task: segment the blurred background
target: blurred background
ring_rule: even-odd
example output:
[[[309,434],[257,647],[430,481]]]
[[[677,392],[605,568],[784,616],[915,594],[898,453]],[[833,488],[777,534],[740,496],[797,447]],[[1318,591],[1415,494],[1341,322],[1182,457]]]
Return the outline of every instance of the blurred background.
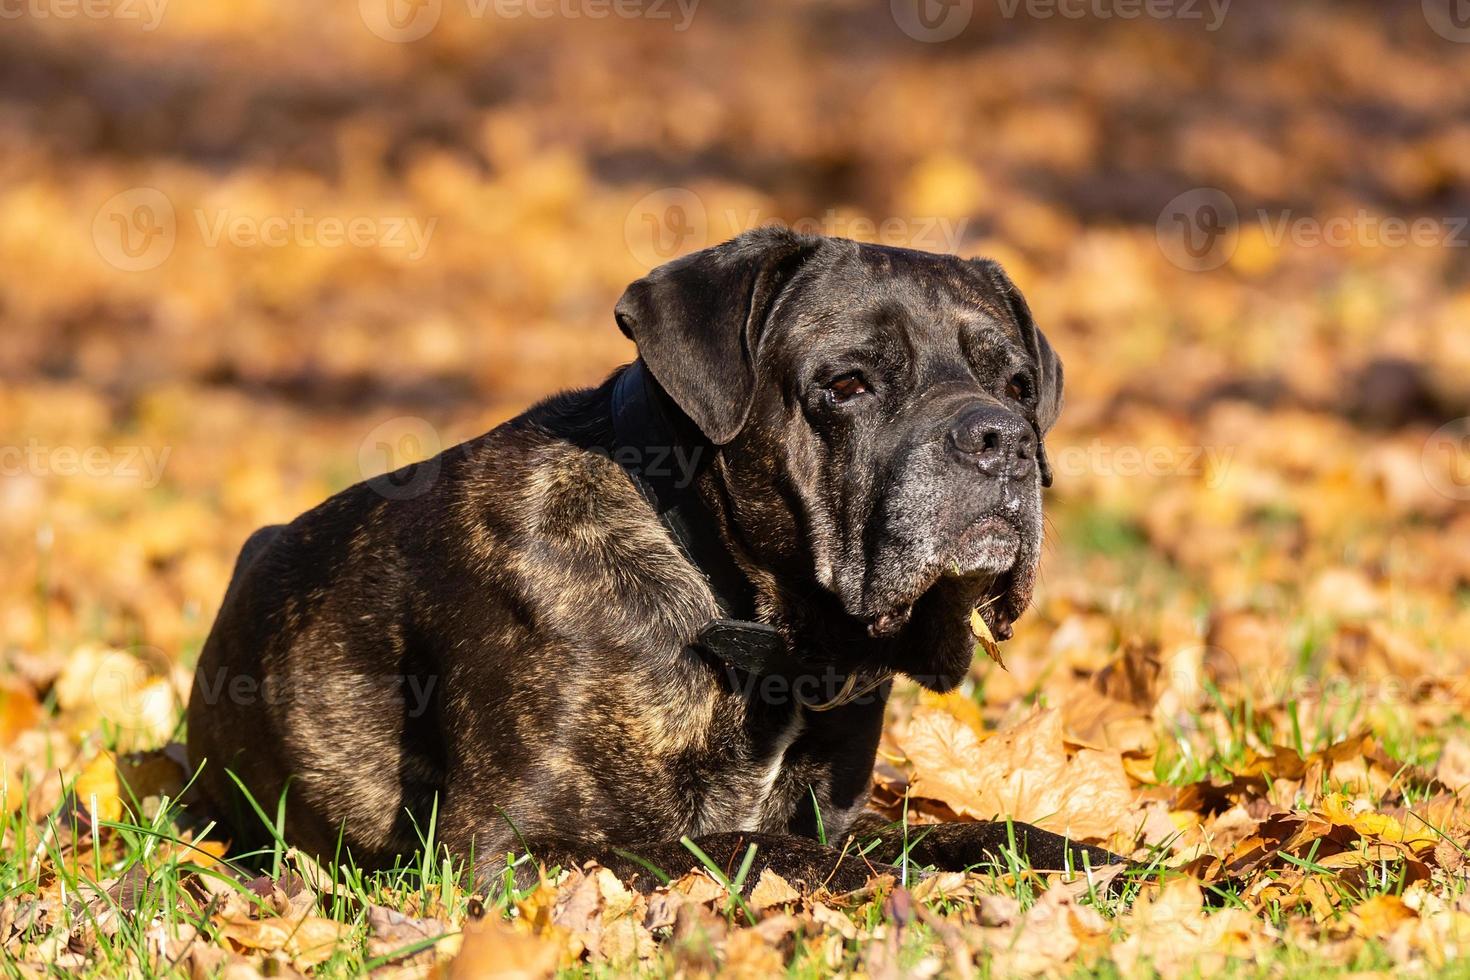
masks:
[[[1368,723],[1414,757],[1432,752],[1465,703],[1470,627],[1470,28],[1453,3],[1225,0],[836,0],[775,3],[655,0],[365,0],[327,5],[261,0],[18,0],[0,7],[0,631],[6,763],[37,776],[89,738],[156,744],[176,733],[179,700],[243,539],[258,525],[290,519],[337,489],[480,433],[557,388],[594,383],[634,354],[609,315],[624,285],[662,261],[763,223],[1002,260],[1067,364],[1067,409],[1050,442],[1057,469],[1044,588],[1008,652],[1009,673],[977,665],[977,699],[988,718],[1019,710],[1057,677],[1087,676],[1132,644],[1154,651],[1181,700],[1204,683],[1250,687],[1261,716],[1291,699],[1307,743]],[[118,700],[91,681],[100,663],[125,664],[151,693]],[[1167,689],[1159,702],[1180,743],[1208,735],[1209,718],[1170,714]]]

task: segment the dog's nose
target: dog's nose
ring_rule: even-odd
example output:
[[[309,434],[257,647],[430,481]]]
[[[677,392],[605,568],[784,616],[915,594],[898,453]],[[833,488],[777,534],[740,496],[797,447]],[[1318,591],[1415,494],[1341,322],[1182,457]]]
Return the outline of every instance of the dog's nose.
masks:
[[[995,478],[1006,477],[1018,479],[1031,475],[1036,465],[1036,438],[1032,426],[1019,416],[997,407],[982,405],[965,411],[950,431],[949,440],[953,450],[977,465],[984,474]]]

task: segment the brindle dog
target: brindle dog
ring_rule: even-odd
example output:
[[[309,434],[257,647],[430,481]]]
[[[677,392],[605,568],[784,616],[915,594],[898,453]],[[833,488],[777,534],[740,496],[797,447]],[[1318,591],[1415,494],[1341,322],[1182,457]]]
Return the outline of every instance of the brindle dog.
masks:
[[[915,864],[958,870],[993,860],[1013,845],[1041,868],[1120,860],[1026,825],[956,823],[908,836],[865,809],[890,676],[902,673],[939,692],[964,678],[975,650],[968,617],[977,606],[1002,639],[1030,601],[1042,536],[1041,488],[1051,482],[1042,440],[1062,405],[1062,365],[998,264],[766,229],[668,263],[630,286],[615,311],[639,358],[598,388],[565,393],[434,459],[345,490],[286,526],[262,529],[247,543],[200,661],[188,716],[189,749],[205,791],[246,838],[261,824],[243,804],[232,774],[269,813],[284,792],[286,837],[309,853],[329,856],[344,848],[362,865],[381,866],[416,851],[435,811],[439,842],[472,859],[482,882],[496,882],[512,852],[564,864],[593,858],[646,885],[697,865],[683,835],[718,862],[737,863],[755,843],[756,865],[814,885],[851,888],[905,852]]]

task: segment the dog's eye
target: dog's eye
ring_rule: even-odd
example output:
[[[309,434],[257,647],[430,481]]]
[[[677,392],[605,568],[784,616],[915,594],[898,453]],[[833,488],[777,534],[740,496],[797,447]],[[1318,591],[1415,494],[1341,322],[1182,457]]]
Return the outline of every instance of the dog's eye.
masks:
[[[1015,401],[1025,404],[1029,403],[1033,388],[1030,377],[1023,373],[1016,373],[1007,384],[1006,394]]]
[[[837,403],[845,402],[855,397],[868,393],[870,389],[862,375],[856,372],[850,372],[835,378],[828,383],[827,388],[833,401]]]

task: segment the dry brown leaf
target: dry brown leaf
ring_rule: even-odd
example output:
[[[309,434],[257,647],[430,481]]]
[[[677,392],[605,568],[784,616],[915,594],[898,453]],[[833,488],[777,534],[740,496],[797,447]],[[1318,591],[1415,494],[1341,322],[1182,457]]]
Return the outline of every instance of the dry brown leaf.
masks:
[[[39,703],[29,685],[17,678],[0,675],[0,748],[7,746],[22,732],[32,728],[41,721],[42,713]]]
[[[980,647],[992,661],[1002,668],[1006,669],[1002,656],[1000,646],[982,615],[979,609],[972,609],[970,617],[970,624],[971,630]]]
[[[620,963],[651,956],[654,950],[653,938],[644,924],[647,910],[643,897],[629,889],[607,868],[595,867],[579,878],[573,878],[563,887],[553,914],[553,923],[567,930],[581,942],[593,956]]]
[[[441,920],[410,916],[396,910],[371,904],[367,909],[366,920],[372,934],[368,942],[370,954],[375,957],[385,956],[449,933],[449,925]]]
[[[448,972],[449,980],[538,980],[552,975],[558,967],[560,953],[557,943],[522,932],[501,921],[487,918],[466,923],[460,951],[451,963]]]
[[[1094,686],[1077,684],[1068,690],[1061,702],[1066,741],[1077,746],[1098,750],[1112,749],[1127,755],[1151,757],[1158,745],[1152,720],[1134,704],[1116,700],[1101,693]],[[1151,762],[1144,768],[1151,769]]]
[[[763,910],[800,901],[800,894],[783,878],[769,868],[764,868],[749,896],[749,904],[757,910]]]
[[[259,919],[247,918],[217,919],[220,934],[243,949],[265,952],[284,952],[297,963],[308,967],[322,962],[331,957],[352,931],[349,925],[319,916],[310,915],[295,919],[276,917]]]
[[[542,876],[538,881],[535,889],[517,901],[516,908],[518,921],[525,924],[533,933],[542,934],[553,928],[557,904],[560,893],[558,887]]]
[[[1435,777],[1450,789],[1458,793],[1470,787],[1470,740],[1459,734],[1446,740],[1435,768]]]
[[[983,926],[997,927],[1010,925],[1020,918],[1022,911],[1021,902],[1013,896],[1002,894],[982,894],[979,899],[978,919]]]
[[[974,895],[968,874],[959,871],[947,872],[941,871],[923,878],[911,888],[911,895],[918,901],[941,900],[967,900]]]
[[[1232,906],[1206,913],[1203,893],[1197,883],[1189,879],[1174,879],[1163,886],[1157,894],[1141,896],[1123,920],[1126,937],[1112,948],[1111,956],[1126,975],[1146,975],[1145,966],[1168,978],[1191,975],[1196,971],[1204,975],[1220,972],[1228,958],[1250,955],[1255,936],[1269,942],[1269,929],[1244,910]]]
[[[1383,601],[1377,588],[1360,569],[1345,567],[1335,567],[1323,570],[1310,585],[1307,594],[1307,602],[1311,607],[1344,619],[1361,619],[1374,616],[1381,610]]]
[[[669,885],[670,890],[677,892],[698,903],[711,903],[727,899],[727,890],[705,872],[700,869],[681,876]]]
[[[832,930],[848,941],[857,937],[858,933],[857,927],[847,915],[830,907],[822,902],[816,901],[811,904],[811,918],[819,925],[826,929]]]
[[[88,729],[104,722],[117,732],[120,748],[148,749],[163,744],[173,734],[181,703],[171,682],[143,660],[129,652],[92,644],[75,649],[55,683],[54,690],[58,704],[76,724]]]
[[[982,921],[998,922],[997,927],[984,929],[980,933],[983,945],[991,952],[998,976],[1032,975],[1057,971],[1072,961],[1082,948],[1107,932],[1109,925],[1092,907],[1078,905],[1072,891],[1057,884],[1042,893],[1033,906],[1022,915],[997,916],[995,909],[982,914]]]
[[[1379,894],[1354,907],[1350,914],[1354,929],[1366,938],[1383,939],[1394,933],[1400,926],[1417,918],[1416,913],[1406,905],[1402,898],[1389,894]]]
[[[925,690],[920,693],[919,704],[945,711],[972,728],[982,740],[989,736],[980,704],[960,687],[942,694]]]
[[[179,763],[176,757],[161,749],[119,756],[116,760],[119,781],[126,789],[128,798],[144,799],[149,797],[166,795],[176,800],[187,784],[190,774]]]
[[[1135,640],[1126,644],[1121,654],[1092,678],[1091,687],[1109,700],[1135,708],[1139,714],[1148,715],[1152,710],[1160,694],[1162,661],[1158,645]]]
[[[1054,710],[1038,710],[1013,727],[981,742],[972,730],[943,712],[920,708],[897,741],[914,767],[913,795],[941,802],[959,814],[981,820],[1008,818],[1033,824],[1083,840],[1104,840],[1123,828],[1135,799],[1117,753],[1083,749],[1069,759],[1063,744],[1061,714]]]
[[[1450,874],[1460,874],[1466,863],[1466,851],[1464,846],[1446,837],[1435,846],[1433,853],[1434,862],[1444,871]]]
[[[745,978],[766,978],[780,975],[783,971],[785,959],[780,950],[761,932],[753,928],[734,930],[728,933],[723,944],[722,975]]]

